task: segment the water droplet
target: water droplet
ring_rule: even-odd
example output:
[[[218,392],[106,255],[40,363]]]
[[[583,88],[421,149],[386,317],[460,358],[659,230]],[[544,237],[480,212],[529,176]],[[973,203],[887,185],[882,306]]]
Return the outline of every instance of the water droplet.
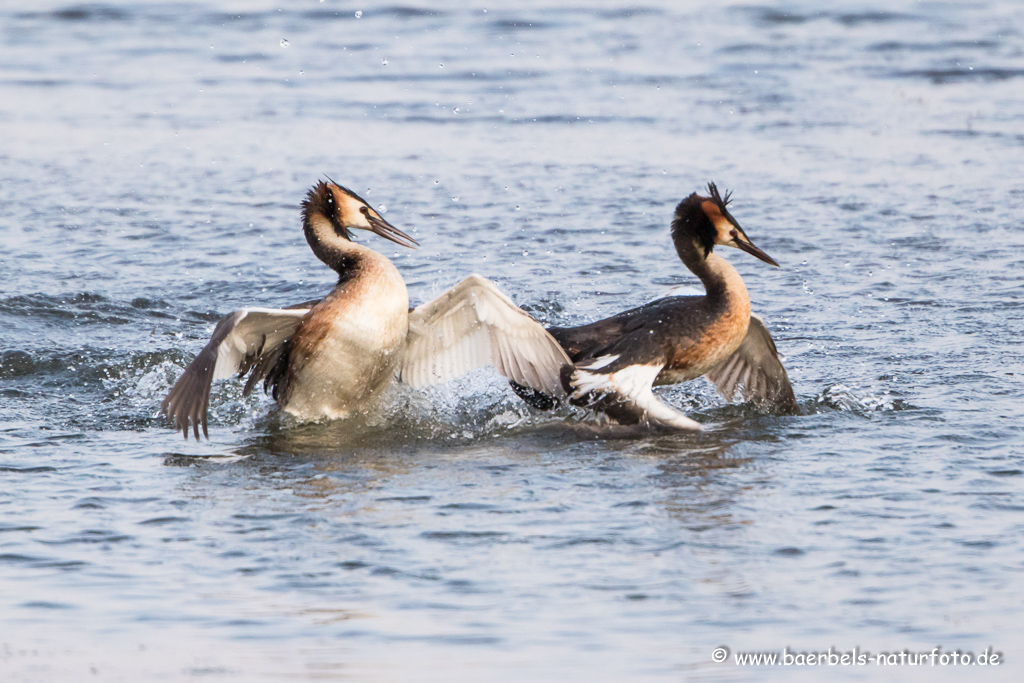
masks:
[[[356,19],[360,19],[362,17],[363,13],[361,10],[356,10],[358,11],[355,11],[354,15]]]
[[[383,66],[387,66],[388,64],[388,60],[386,57],[382,59],[382,64]]]
[[[458,114],[460,113],[460,109],[459,107],[455,107],[453,110],[453,113]]]
[[[386,213],[387,211],[387,206],[384,204],[380,204],[378,207],[378,212],[382,214]]]
[[[439,68],[443,68],[445,64],[441,63],[439,64]]]
[[[515,208],[516,211],[519,211],[520,210],[520,206],[518,205],[516,205]]]
[[[458,202],[459,200],[459,196],[455,195],[454,194],[451,198],[453,202]]]
[[[304,75],[304,70],[300,70],[299,73],[300,76]]]
[[[522,252],[523,256],[528,256],[529,254],[530,253],[526,250],[525,250]]]
[[[434,182],[435,184],[439,184],[439,179],[435,179]]]
[[[288,40],[282,38],[280,41],[280,46],[283,48],[287,48],[290,44]]]

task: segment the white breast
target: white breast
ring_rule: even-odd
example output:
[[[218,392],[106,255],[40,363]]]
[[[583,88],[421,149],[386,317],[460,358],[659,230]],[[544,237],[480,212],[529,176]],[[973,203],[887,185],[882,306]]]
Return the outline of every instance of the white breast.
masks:
[[[408,328],[408,295],[401,276],[391,263],[383,259],[356,281],[349,282],[312,311],[302,333],[317,339],[307,350],[299,340],[293,351],[293,375],[285,411],[303,419],[340,418],[371,407],[374,401],[390,383],[400,359]]]

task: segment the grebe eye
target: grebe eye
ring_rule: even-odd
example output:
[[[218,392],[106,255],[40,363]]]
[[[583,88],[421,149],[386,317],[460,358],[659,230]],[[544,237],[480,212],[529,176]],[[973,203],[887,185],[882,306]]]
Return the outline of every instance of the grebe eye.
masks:
[[[733,229],[730,232],[730,236],[734,238],[737,237],[738,233],[737,230]]]
[[[368,207],[364,206],[363,205],[360,209],[360,212],[365,215],[368,215],[368,211],[369,211]]]

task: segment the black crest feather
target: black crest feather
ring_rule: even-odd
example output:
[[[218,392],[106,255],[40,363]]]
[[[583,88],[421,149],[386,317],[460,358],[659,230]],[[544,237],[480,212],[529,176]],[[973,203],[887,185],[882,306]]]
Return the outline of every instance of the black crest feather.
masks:
[[[717,230],[700,205],[709,199],[717,205],[723,213],[727,215],[726,208],[732,195],[728,191],[723,198],[714,182],[710,182],[707,187],[710,197],[705,197],[693,193],[681,201],[677,206],[672,224],[672,233],[673,239],[677,244],[688,236],[695,240],[704,252],[705,258],[713,251],[717,237]]]
[[[724,213],[731,200],[732,191],[726,191],[724,198],[723,198],[714,182],[709,182],[707,187],[711,198],[719,207]]]
[[[339,222],[337,209],[334,195],[327,182],[320,181],[310,189],[302,203],[302,209],[303,225],[308,227],[314,214],[319,213],[329,220],[336,234],[347,239],[352,240],[352,234]],[[331,184],[354,197],[353,193],[331,181]],[[308,233],[307,239],[311,238]]]
[[[350,189],[345,186],[341,185],[332,179],[328,176],[325,176],[328,181],[344,193],[354,198],[360,202],[369,206],[369,203],[356,193]]]

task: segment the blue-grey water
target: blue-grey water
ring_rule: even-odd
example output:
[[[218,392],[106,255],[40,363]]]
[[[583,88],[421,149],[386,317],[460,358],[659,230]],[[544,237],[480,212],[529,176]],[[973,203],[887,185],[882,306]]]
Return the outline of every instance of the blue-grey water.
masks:
[[[1016,2],[575,2],[364,4],[335,0],[73,4],[42,0],[0,4],[0,679],[6,681],[158,680],[551,681],[838,679],[1019,680],[1024,670],[1024,230],[1024,6]],[[266,396],[242,398],[238,381],[214,388],[209,442],[184,441],[157,416],[158,403],[224,313],[246,305],[282,306],[318,297],[332,287],[332,273],[312,256],[300,232],[299,201],[325,174],[353,188],[423,243],[413,252],[369,236],[363,240],[393,258],[419,303],[474,271],[487,275],[542,321],[564,325],[596,319],[695,281],[674,256],[667,229],[675,202],[712,180],[735,192],[731,212],[782,269],[730,251],[787,361],[803,415],[775,416],[723,403],[703,380],[662,393],[708,427],[705,433],[611,438],[589,432],[582,414],[539,414],[521,404],[492,370],[425,392],[396,388],[382,413],[355,422],[297,425],[272,413]],[[741,667],[733,654],[786,648],[799,651],[999,651],[1004,663],[996,667],[910,666]],[[731,650],[725,664],[711,659],[718,645]]]

